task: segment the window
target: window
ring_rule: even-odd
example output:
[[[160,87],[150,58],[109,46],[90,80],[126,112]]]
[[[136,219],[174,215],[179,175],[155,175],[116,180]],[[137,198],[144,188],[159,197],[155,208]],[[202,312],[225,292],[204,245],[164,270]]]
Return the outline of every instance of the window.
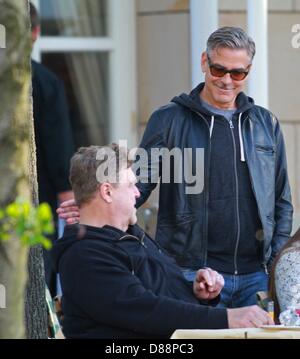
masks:
[[[130,146],[136,145],[135,139],[137,131],[136,124],[133,120],[136,109],[136,88],[135,75],[136,71],[135,52],[135,0],[130,0],[36,0],[32,2],[38,7],[41,18],[41,35],[34,48],[33,57],[44,64],[58,75],[64,82],[68,100],[76,147],[93,144],[100,145],[121,139],[127,139]]]
[[[54,0],[40,0],[40,11],[43,25],[42,30],[42,36],[55,36],[78,37],[90,36],[103,37],[108,36],[108,26],[107,1],[105,0]]]

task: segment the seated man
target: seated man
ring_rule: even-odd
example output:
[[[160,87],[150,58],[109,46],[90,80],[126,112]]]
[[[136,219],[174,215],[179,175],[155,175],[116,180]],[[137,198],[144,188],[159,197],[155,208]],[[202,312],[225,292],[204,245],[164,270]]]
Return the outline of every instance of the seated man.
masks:
[[[256,327],[266,324],[274,324],[268,314],[256,306],[234,309],[214,308],[206,304],[210,302],[218,302],[218,296],[224,284],[223,276],[208,268],[199,270],[193,285],[184,278],[180,269],[172,258],[167,254],[135,224],[137,219],[135,205],[139,192],[135,184],[136,179],[130,167],[126,151],[116,145],[108,147],[95,147],[82,148],[72,157],[70,179],[79,211],[79,224],[67,226],[63,237],[54,244],[52,255],[57,270],[61,276],[63,295],[62,308],[64,313],[63,330],[66,338],[168,338],[177,329],[207,329],[249,327]],[[116,170],[114,178],[109,178],[112,167]]]

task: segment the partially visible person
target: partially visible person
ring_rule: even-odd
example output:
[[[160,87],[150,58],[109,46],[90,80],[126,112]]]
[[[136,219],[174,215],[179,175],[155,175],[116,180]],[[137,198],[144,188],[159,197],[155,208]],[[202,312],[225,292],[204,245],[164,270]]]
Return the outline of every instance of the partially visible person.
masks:
[[[51,207],[57,229],[57,219],[56,208],[58,203],[71,199],[73,195],[69,181],[69,165],[70,159],[74,151],[73,138],[69,116],[68,108],[63,83],[59,80],[55,74],[42,65],[32,60],[33,117],[34,121],[37,162],[37,173],[39,201],[48,203]],[[38,38],[40,31],[40,22],[38,13],[34,5],[30,3],[31,31],[33,45]],[[55,295],[56,281],[55,276],[50,267],[48,253],[44,251],[45,270],[46,282],[53,297]],[[57,238],[57,230],[51,239],[54,240]]]
[[[278,323],[279,314],[292,306],[299,305],[300,310],[300,227],[292,238],[287,242],[278,255],[274,262],[270,278],[270,295],[274,303],[274,311],[275,319]]]
[[[129,163],[126,150],[115,145],[108,147],[95,147],[81,148],[73,157],[71,161],[70,179],[79,210],[80,219],[78,224],[66,227],[63,237],[56,242],[52,250],[52,256],[56,269],[60,273],[63,295],[62,306],[64,317],[62,324],[64,333],[67,338],[148,338],[154,337],[167,338],[177,329],[207,329],[249,327],[255,327],[273,323],[268,314],[256,306],[234,309],[214,308],[207,304],[217,304],[224,281],[222,276],[209,268],[201,269],[197,272],[194,284],[187,281],[175,261],[161,249],[159,245],[144,233],[136,224],[136,201],[140,194],[136,186],[136,179]],[[117,180],[105,177],[105,163],[110,170],[115,164]],[[102,167],[104,173],[99,172]]]

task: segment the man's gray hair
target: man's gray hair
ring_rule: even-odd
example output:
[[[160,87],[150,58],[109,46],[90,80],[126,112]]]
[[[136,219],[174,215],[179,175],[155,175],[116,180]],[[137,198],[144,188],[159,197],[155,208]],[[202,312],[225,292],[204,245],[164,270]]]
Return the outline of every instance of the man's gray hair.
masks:
[[[212,50],[219,48],[241,49],[245,49],[249,55],[251,62],[256,52],[254,40],[242,29],[238,27],[221,27],[210,35],[207,41],[207,47],[206,51],[209,56]]]
[[[80,148],[73,156],[71,160],[70,173],[70,181],[74,194],[76,202],[79,207],[95,198],[97,189],[101,183],[108,182],[117,184],[120,178],[119,171],[131,167],[132,162],[128,157],[128,152],[126,148],[120,147],[114,143],[108,146],[92,146]]]

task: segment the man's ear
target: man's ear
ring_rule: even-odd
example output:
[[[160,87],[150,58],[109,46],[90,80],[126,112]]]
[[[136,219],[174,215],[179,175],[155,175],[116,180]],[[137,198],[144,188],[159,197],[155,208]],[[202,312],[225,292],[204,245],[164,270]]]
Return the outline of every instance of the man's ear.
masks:
[[[99,187],[99,194],[103,200],[107,203],[111,203],[112,201],[112,194],[113,188],[111,184],[106,182],[106,183],[101,184]]]
[[[207,56],[206,52],[203,52],[201,56],[201,68],[203,73],[205,73],[207,70]]]
[[[32,42],[34,43],[36,41],[39,36],[40,32],[40,26],[37,26],[31,30]]]

